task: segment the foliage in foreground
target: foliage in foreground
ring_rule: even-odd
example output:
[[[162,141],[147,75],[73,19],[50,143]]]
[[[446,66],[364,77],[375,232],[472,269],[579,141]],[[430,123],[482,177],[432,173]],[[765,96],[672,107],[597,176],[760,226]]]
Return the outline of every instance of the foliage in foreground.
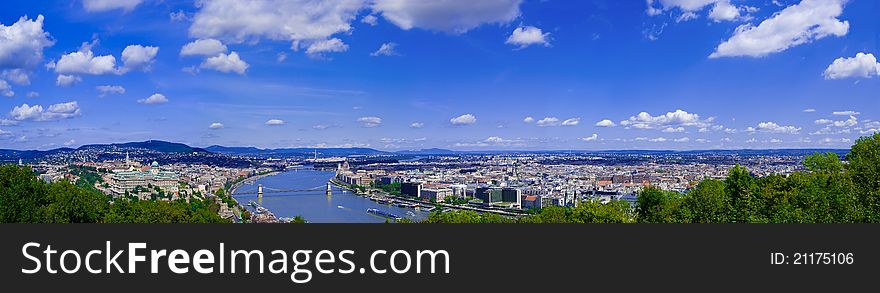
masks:
[[[0,169],[0,223],[226,223],[230,221],[221,218],[217,213],[219,206],[209,199],[203,200],[193,200],[188,203],[181,200],[172,202],[158,201],[143,201],[122,198],[111,202],[107,196],[95,190],[75,185],[63,180],[59,182],[48,183],[38,179],[29,169],[11,165],[2,165]]]
[[[797,172],[788,176],[774,175],[758,178],[752,177],[746,168],[739,166],[732,168],[724,180],[706,179],[684,194],[648,187],[639,194],[637,207],[633,210],[625,202],[617,201],[605,205],[593,202],[583,202],[577,207],[547,207],[536,214],[516,219],[505,218],[494,214],[480,214],[470,211],[459,211],[444,213],[435,212],[422,222],[429,223],[626,223],[632,222],[649,223],[880,223],[880,133],[856,141],[844,163],[835,153],[815,154],[807,157],[803,163],[808,172]]]

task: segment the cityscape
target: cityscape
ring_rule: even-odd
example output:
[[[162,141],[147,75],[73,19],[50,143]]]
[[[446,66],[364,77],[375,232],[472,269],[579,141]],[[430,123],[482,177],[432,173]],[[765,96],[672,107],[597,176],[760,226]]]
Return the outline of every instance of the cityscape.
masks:
[[[630,1],[446,0],[197,0],[57,0],[4,3],[0,12],[0,200],[0,222],[203,223],[837,223],[880,222],[880,144],[880,76],[878,3],[865,0],[637,0]]]
[[[704,179],[724,179],[732,166],[746,166],[754,176],[785,175],[804,170],[804,157],[821,151],[845,155],[849,150],[811,149],[719,151],[572,151],[538,152],[460,152],[438,149],[404,152],[386,152],[370,149],[280,149],[270,150],[213,146],[203,149],[162,141],[147,141],[133,143],[84,146],[78,149],[63,149],[37,154],[32,152],[0,151],[0,160],[28,167],[36,172],[41,180],[48,182],[64,181],[96,190],[112,199],[128,198],[163,201],[210,199],[219,205],[218,213],[222,218],[237,222],[270,222],[291,221],[293,217],[280,217],[262,205],[263,197],[286,197],[307,191],[325,197],[358,197],[378,203],[378,208],[399,207],[405,210],[444,211],[469,210],[515,217],[550,206],[573,207],[584,201],[600,202],[625,201],[632,206],[638,205],[637,194],[648,186],[679,193],[687,192]],[[253,186],[262,179],[282,173],[296,174],[300,170],[326,170],[323,184],[306,190],[258,184],[255,193]],[[377,219],[401,220],[405,216],[378,209]],[[250,192],[237,192],[243,185],[250,185]],[[331,185],[347,192],[342,194]],[[366,213],[371,211],[348,211]]]

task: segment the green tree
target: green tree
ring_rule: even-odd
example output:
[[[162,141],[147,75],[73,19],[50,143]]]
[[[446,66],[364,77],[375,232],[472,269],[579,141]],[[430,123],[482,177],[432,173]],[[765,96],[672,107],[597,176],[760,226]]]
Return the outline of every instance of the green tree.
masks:
[[[859,196],[860,201],[864,204],[867,211],[866,221],[871,222],[880,222],[880,132],[873,135],[859,138],[852,147],[850,152],[846,157],[849,163],[844,167],[851,178],[856,192]]]

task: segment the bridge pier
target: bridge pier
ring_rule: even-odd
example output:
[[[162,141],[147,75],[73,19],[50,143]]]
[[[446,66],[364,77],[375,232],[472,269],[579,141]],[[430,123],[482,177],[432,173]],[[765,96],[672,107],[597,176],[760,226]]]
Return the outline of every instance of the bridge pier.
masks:
[[[263,188],[261,184],[259,184],[258,187],[258,193],[257,191],[258,197],[258,203],[261,204],[262,204],[263,194]]]

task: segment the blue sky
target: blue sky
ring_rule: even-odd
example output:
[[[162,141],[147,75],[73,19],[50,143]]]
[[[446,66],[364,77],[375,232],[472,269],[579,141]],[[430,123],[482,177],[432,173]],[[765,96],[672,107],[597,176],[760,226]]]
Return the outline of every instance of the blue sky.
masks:
[[[0,24],[0,148],[45,149],[86,144],[160,139],[200,146],[218,145],[272,147],[368,147],[392,150],[438,147],[453,149],[697,149],[849,147],[856,138],[880,130],[880,65],[876,59],[880,34],[880,3],[866,0],[743,1],[735,0],[522,1],[518,0],[463,1],[349,0],[327,1],[289,0],[239,1],[79,0],[75,1],[19,1],[2,4]]]

